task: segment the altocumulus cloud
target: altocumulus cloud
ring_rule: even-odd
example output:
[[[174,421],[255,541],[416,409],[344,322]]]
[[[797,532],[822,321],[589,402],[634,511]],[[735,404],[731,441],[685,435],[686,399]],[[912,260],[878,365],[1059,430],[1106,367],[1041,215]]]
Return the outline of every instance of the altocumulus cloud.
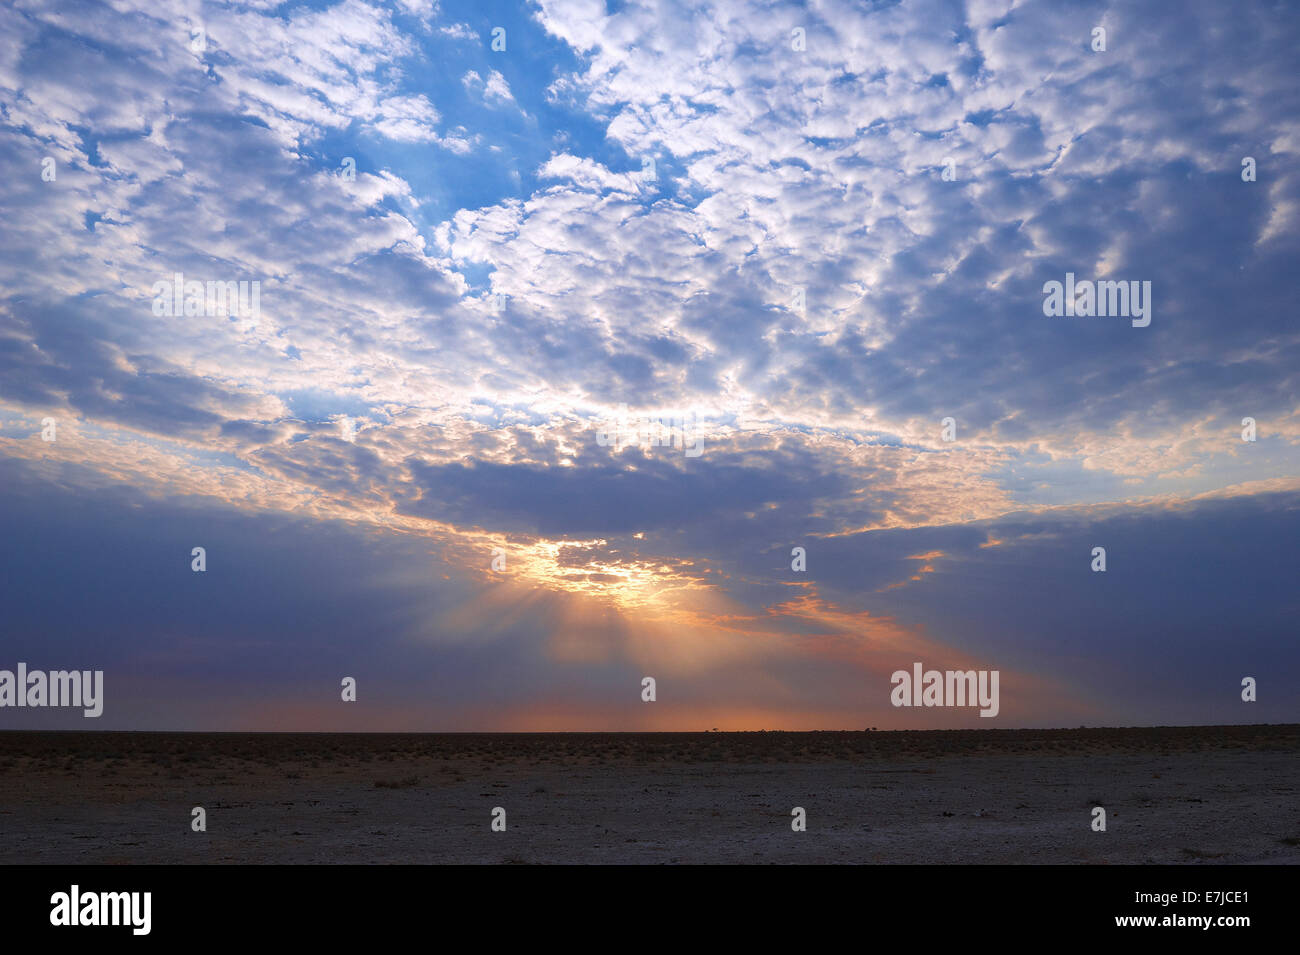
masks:
[[[485,16],[472,4],[342,2],[268,9],[260,3],[14,4],[0,10],[0,288],[0,421],[7,537],[24,545],[5,590],[16,645],[41,666],[104,666],[109,692],[103,726],[347,728],[330,694],[343,672],[388,689],[364,718],[368,729],[895,725],[880,686],[912,658],[1002,668],[1005,723],[1234,721],[1241,707],[1199,705],[1253,670],[1295,677],[1279,569],[1293,562],[1298,437],[1293,263],[1300,252],[1297,107],[1292,74],[1300,15],[1262,5],[972,3],[536,3]],[[1041,287],[1066,275],[1152,282],[1152,323],[1044,317]],[[196,281],[260,281],[260,315],[155,316],[151,288],[179,272]],[[642,415],[693,413],[705,424],[705,452],[600,446],[595,436],[625,406]],[[676,687],[678,710],[635,706],[630,690],[649,669]],[[1278,689],[1251,716],[1280,718],[1297,697]],[[190,574],[191,546],[207,546],[212,570]],[[1087,569],[1097,544],[1111,553],[1106,575]],[[790,570],[794,546],[807,548],[808,571]],[[1242,417],[1258,421],[1257,441],[1241,441]],[[507,49],[491,50],[492,27],[506,28]]]

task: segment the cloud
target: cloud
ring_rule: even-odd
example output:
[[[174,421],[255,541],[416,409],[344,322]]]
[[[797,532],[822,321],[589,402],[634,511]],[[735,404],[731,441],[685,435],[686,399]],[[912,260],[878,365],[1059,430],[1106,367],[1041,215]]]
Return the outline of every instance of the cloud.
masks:
[[[155,503],[351,525],[472,563],[451,618],[468,641],[479,602],[540,601],[547,613],[502,626],[538,657],[584,659],[584,641],[559,634],[578,605],[596,621],[582,630],[607,657],[671,647],[677,661],[746,660],[730,631],[787,637],[805,624],[836,646],[882,621],[929,647],[1013,648],[989,627],[966,647],[959,618],[920,612],[915,594],[989,614],[1020,640],[1007,667],[1053,680],[1025,625],[993,611],[1018,605],[1014,576],[998,577],[996,598],[965,604],[972,583],[1029,554],[1048,565],[1069,521],[1112,521],[1133,548],[1142,526],[1175,539],[1186,525],[1223,529],[1219,507],[1257,505],[1287,521],[1300,459],[1292,269],[1300,244],[1291,61],[1300,19],[1203,3],[1064,10],[1040,3],[751,5],[543,3],[511,29],[510,82],[469,44],[474,29],[433,3],[344,0],[320,8],[203,7],[201,19],[128,3],[65,14],[40,4],[0,9],[0,217],[0,448],[22,479],[95,492],[118,521],[137,491]],[[1041,286],[1066,275],[1152,281],[1153,323],[1044,317]],[[154,316],[151,287],[179,271],[196,281],[259,281],[261,315]],[[639,414],[694,413],[707,427],[701,458],[667,448],[608,449],[595,436],[624,406]],[[801,659],[797,640],[753,665],[754,686],[783,685],[793,713],[816,709],[813,678],[783,684],[775,662]],[[492,590],[480,566],[493,540],[511,543],[520,590]],[[681,602],[664,635],[602,616],[646,614],[671,596]],[[794,545],[811,546],[815,584],[788,578]],[[1104,695],[1102,663],[1072,705],[1086,708]],[[1116,635],[1138,641],[1143,623],[1112,619]],[[731,704],[761,711],[738,677]],[[37,438],[45,415],[60,422],[58,442]],[[1061,605],[1087,607],[1086,577]],[[1096,23],[1109,31],[1105,54],[1088,44]],[[361,422],[353,441],[339,437],[341,415]],[[1240,179],[1242,157],[1257,159],[1258,182]],[[1175,597],[1170,577],[1143,612]],[[1242,441],[1243,417],[1256,419],[1258,440]],[[847,685],[834,712],[854,712]]]
[[[465,23],[455,23],[448,26],[440,27],[438,32],[443,35],[459,40],[469,41],[478,39],[477,35],[469,24]]]
[[[478,96],[490,106],[518,106],[506,80],[498,70],[490,70],[485,80],[476,70],[470,70],[463,76],[461,81],[466,90]]]

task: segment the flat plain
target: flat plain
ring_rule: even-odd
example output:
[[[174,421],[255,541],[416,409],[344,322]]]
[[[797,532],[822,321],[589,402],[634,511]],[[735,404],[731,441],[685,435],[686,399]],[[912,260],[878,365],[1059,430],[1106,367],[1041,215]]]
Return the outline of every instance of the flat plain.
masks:
[[[0,863],[125,864],[400,863],[770,863],[1293,864],[1300,861],[1300,724],[1252,726],[859,732],[438,734],[339,734],[0,732]],[[207,832],[191,831],[192,809],[205,809]],[[506,832],[493,832],[490,825],[496,806],[506,811]],[[1092,831],[1094,806],[1106,809],[1106,832]],[[806,810],[807,831],[791,830],[793,808]]]

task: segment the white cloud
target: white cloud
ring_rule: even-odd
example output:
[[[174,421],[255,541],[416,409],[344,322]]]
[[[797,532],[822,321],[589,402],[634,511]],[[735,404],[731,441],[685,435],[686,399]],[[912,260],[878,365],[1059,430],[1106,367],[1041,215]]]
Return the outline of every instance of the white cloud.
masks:
[[[438,32],[453,39],[468,41],[477,40],[478,36],[469,24],[460,22],[448,26],[440,27]]]
[[[470,70],[462,78],[462,83],[467,90],[480,96],[489,104],[498,106],[517,105],[507,82],[502,74],[495,70],[490,70],[486,80],[476,71]]]

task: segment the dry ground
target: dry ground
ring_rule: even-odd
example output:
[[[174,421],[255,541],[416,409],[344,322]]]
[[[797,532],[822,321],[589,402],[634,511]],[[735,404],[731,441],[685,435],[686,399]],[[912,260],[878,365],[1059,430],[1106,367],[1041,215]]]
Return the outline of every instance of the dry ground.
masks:
[[[893,732],[634,734],[356,734],[0,733],[0,863],[441,863],[560,862],[597,863],[841,862],[846,863],[1295,863],[1300,857],[1300,725],[1190,728]],[[496,805],[507,809],[507,832],[491,832],[490,813]],[[191,808],[207,810],[207,833],[190,831]],[[792,832],[790,810],[806,808],[808,831]],[[1091,808],[1107,810],[1107,832],[1091,831]]]

